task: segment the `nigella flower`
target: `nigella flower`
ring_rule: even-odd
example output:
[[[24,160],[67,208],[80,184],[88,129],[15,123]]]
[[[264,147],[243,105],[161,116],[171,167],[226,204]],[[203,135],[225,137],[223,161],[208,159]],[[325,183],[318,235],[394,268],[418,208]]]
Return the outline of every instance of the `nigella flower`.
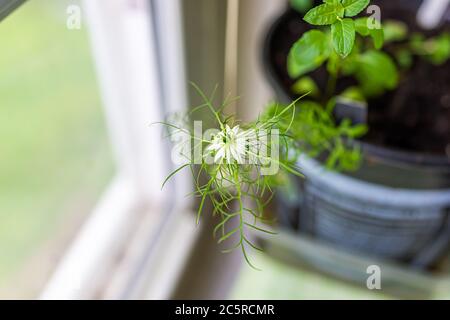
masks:
[[[232,163],[236,161],[237,163],[242,164],[245,159],[246,151],[247,133],[245,130],[241,130],[238,125],[231,128],[227,124],[224,129],[215,135],[206,150],[208,154],[213,154],[215,163],[220,163],[224,161],[228,163]]]

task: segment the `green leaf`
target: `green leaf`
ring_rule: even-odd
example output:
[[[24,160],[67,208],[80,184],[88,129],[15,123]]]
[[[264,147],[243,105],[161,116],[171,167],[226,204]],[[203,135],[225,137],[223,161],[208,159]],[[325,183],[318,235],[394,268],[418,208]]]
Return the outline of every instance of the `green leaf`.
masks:
[[[353,20],[348,18],[346,18],[336,22],[332,25],[331,30],[334,47],[336,51],[341,57],[345,58],[352,51],[355,39],[355,26]]]
[[[408,28],[406,24],[402,22],[393,20],[390,20],[383,23],[384,37],[385,42],[390,42],[401,41],[406,39],[408,34]]]
[[[356,16],[358,14],[367,7],[370,1],[371,0],[342,0],[342,6],[344,7],[345,11],[345,16],[350,17]]]
[[[339,63],[340,58],[338,54],[333,50],[330,54],[327,64],[327,71],[332,75],[337,76],[339,68]]]
[[[395,52],[395,57],[399,66],[405,69],[406,69],[410,68],[413,62],[413,57],[411,52],[407,49],[402,49]]]
[[[303,35],[293,46],[290,51],[288,58],[288,64],[287,66],[289,75],[293,78],[296,78],[319,67],[330,55],[329,37],[323,32],[316,30],[312,30],[303,34]]]
[[[373,39],[374,45],[376,49],[381,49],[384,43],[384,30],[381,28],[374,28],[374,23],[372,22],[374,18],[370,18],[365,17],[361,18],[355,19],[355,29],[357,33],[363,36],[369,36]]]
[[[429,59],[433,64],[437,65],[441,65],[447,61],[450,57],[450,33],[444,33],[439,36],[426,41],[425,44],[426,47],[429,52]]]
[[[343,17],[344,13],[344,9],[339,2],[329,2],[331,3],[326,3],[313,8],[305,14],[304,20],[309,23],[315,25],[328,25],[332,24],[336,21],[338,17]]]
[[[370,34],[370,30],[368,26],[368,19],[367,17],[363,17],[354,20],[355,25],[355,29],[357,33],[363,36],[369,36]]]
[[[355,70],[355,76],[360,84],[360,85],[366,97],[381,95],[385,89],[394,89],[398,83],[398,72],[396,67],[390,56],[383,52],[374,50],[370,50],[360,55],[356,61],[357,67]]]
[[[296,81],[294,85],[292,87],[292,91],[296,94],[301,95],[309,93],[312,97],[317,97],[320,93],[319,89],[317,85],[313,79],[311,77],[305,76]]]
[[[360,88],[356,87],[355,85],[344,90],[339,96],[345,99],[347,99],[351,101],[363,102],[365,103],[367,102]]]
[[[310,9],[313,5],[313,0],[290,0],[290,4],[292,8],[301,13],[304,13]]]
[[[373,40],[374,44],[374,46],[376,49],[380,49],[383,47],[384,41],[384,33],[383,29],[370,29],[370,35]]]
[[[359,53],[355,53],[355,49],[351,54],[344,59],[341,60],[341,66],[340,70],[344,76],[349,76],[354,74],[355,73],[358,66],[357,60],[359,56]]]

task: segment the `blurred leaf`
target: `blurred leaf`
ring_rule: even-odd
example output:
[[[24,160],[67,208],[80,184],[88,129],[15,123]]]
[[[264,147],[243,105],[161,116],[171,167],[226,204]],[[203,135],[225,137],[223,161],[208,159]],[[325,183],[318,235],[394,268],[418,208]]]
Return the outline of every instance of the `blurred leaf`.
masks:
[[[339,96],[352,101],[355,101],[367,103],[366,98],[365,98],[363,93],[360,88],[356,87],[355,85],[344,90]]]
[[[419,33],[414,33],[411,35],[410,42],[410,46],[413,52],[420,55],[422,54],[426,54],[424,46],[424,43],[425,39],[423,35]]]
[[[365,17],[361,18],[355,19],[355,29],[357,33],[363,36],[370,36],[373,40],[375,49],[381,49],[384,43],[384,32],[383,28],[375,28],[376,23],[373,22],[375,18],[370,18]]]
[[[440,65],[446,62],[450,57],[450,33],[445,32],[440,35],[436,37],[429,39],[425,40],[424,35],[416,33],[411,36],[410,45],[412,52],[418,55],[424,56],[427,59],[432,63],[436,65]]]
[[[398,83],[398,73],[395,65],[390,56],[383,52],[372,50],[370,50],[358,56],[357,63],[357,67],[355,71],[355,75],[358,80],[363,91],[367,97],[379,95],[383,93],[385,89],[394,89]]]
[[[336,5],[341,3],[341,0],[325,0],[322,2],[326,3]]]
[[[384,41],[384,30],[382,29],[371,29],[370,31],[370,35],[372,38],[374,43],[374,47],[377,49],[381,49],[383,47]]]
[[[301,13],[304,13],[310,9],[313,5],[313,0],[290,0],[290,4],[292,8]]]
[[[425,42],[425,45],[429,54],[429,59],[433,64],[437,65],[441,65],[449,59],[450,55],[450,33],[444,33],[434,38],[430,39]]]
[[[366,17],[362,17],[364,18],[359,18],[354,20],[355,25],[355,29],[357,33],[363,36],[368,36],[370,33],[370,31],[368,27],[368,18]]]
[[[399,50],[395,53],[395,57],[398,63],[402,68],[406,69],[410,68],[413,62],[413,58],[412,54],[409,50],[405,49],[401,49],[403,50]]]
[[[292,91],[296,94],[301,95],[309,93],[310,96],[314,97],[318,97],[320,94],[319,88],[315,82],[311,77],[305,76],[296,81],[292,87]]]
[[[288,73],[292,78],[296,78],[319,67],[330,55],[329,37],[323,32],[316,30],[312,30],[303,34],[303,35],[293,46],[290,51],[288,58]]]
[[[333,50],[330,54],[327,64],[327,71],[332,75],[337,76],[339,68],[339,62],[340,58],[338,54]]]
[[[406,24],[400,21],[393,20],[389,20],[383,23],[384,36],[385,42],[390,42],[401,41],[406,39],[408,35],[408,28]]]

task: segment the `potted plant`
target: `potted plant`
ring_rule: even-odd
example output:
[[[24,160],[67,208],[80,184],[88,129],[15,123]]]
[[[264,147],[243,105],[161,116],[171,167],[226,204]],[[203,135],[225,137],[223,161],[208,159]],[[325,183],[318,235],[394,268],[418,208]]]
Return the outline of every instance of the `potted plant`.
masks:
[[[281,195],[282,220],[291,226],[295,223],[299,231],[311,235],[321,241],[352,250],[409,263],[417,267],[427,267],[437,260],[446,250],[450,241],[450,66],[448,60],[450,53],[449,23],[445,22],[436,29],[429,31],[422,30],[415,21],[420,1],[370,1],[381,9],[383,20],[379,21],[376,16],[364,16],[370,0],[330,0],[312,1],[291,1],[297,10],[290,9],[273,25],[266,40],[264,58],[269,77],[281,101],[288,103],[308,91],[308,101],[303,100],[298,103],[298,109],[313,120],[292,125],[290,133],[310,154],[300,159],[299,166],[306,179],[297,181]]]
[[[247,253],[248,249],[260,250],[249,235],[248,230],[272,233],[266,226],[265,205],[270,202],[276,187],[285,186],[278,202],[284,205],[278,217],[284,224],[323,241],[348,249],[406,262],[418,267],[428,267],[443,253],[449,243],[450,229],[450,165],[449,154],[450,118],[449,78],[450,35],[443,29],[420,33],[415,21],[415,1],[372,1],[382,6],[386,21],[381,22],[374,16],[361,16],[370,0],[328,0],[312,2],[295,0],[296,8],[308,8],[305,16],[290,8],[274,25],[268,35],[265,48],[266,69],[282,103],[272,103],[254,122],[244,123],[224,111],[231,100],[216,104],[213,92],[209,97],[193,84],[205,103],[192,109],[189,116],[197,112],[212,118],[216,130],[203,132],[199,124],[189,125],[188,117],[164,123],[176,143],[179,167],[164,182],[184,168],[190,168],[195,182],[194,196],[198,198],[198,222],[208,203],[219,222],[213,232],[220,242],[232,242],[231,250],[240,248],[247,262],[252,265]],[[392,20],[401,16],[405,21]],[[429,81],[432,75],[437,81]]]

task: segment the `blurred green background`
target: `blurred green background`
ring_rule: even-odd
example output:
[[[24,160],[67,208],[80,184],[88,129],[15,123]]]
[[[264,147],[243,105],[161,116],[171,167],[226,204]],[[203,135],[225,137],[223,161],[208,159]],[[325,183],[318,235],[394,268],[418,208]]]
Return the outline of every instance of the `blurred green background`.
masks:
[[[69,241],[71,235],[92,207],[112,175],[113,168],[86,27],[83,22],[81,30],[69,30],[66,26],[68,0],[30,0],[10,16],[0,23],[0,234],[0,298],[10,295],[30,296],[50,272],[45,264],[52,266],[60,256],[59,248]]]

